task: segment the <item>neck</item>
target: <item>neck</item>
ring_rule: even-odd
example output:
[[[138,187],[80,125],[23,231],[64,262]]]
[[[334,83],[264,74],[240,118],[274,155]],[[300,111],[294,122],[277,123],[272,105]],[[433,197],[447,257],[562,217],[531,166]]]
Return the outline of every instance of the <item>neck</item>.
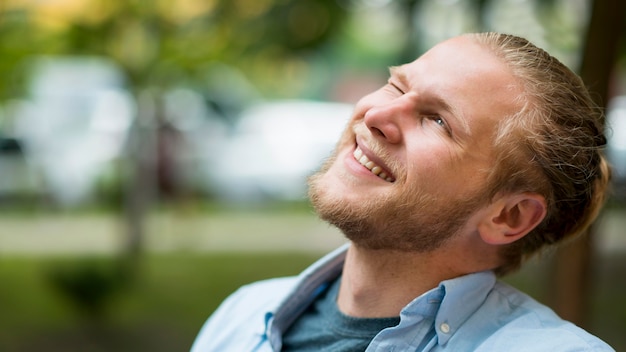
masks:
[[[455,266],[454,253],[443,253],[444,249],[426,253],[420,253],[386,250],[369,250],[353,244],[348,250],[342,276],[337,303],[339,308],[344,314],[355,317],[374,318],[398,316],[401,310],[415,298],[435,287],[442,281],[469,273],[489,269],[487,268],[470,268],[476,270],[468,270],[467,265],[460,266],[462,270]]]

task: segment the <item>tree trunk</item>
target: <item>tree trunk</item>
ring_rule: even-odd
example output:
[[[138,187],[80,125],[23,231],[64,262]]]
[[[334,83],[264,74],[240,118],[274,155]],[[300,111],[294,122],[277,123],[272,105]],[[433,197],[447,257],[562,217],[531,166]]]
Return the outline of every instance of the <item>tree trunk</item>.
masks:
[[[146,230],[145,229],[147,215],[150,204],[155,195],[156,143],[155,133],[156,99],[153,92],[145,91],[138,94],[137,105],[138,111],[137,118],[130,141],[131,145],[129,152],[129,164],[128,187],[126,191],[126,203],[125,214],[127,235],[125,252],[132,258],[138,256],[142,248]]]

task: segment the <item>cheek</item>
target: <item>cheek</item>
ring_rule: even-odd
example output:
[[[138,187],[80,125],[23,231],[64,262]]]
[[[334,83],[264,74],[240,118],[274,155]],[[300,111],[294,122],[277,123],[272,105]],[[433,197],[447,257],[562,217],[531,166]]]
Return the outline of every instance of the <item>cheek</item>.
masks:
[[[409,187],[415,186],[422,189],[429,188],[436,185],[439,180],[440,182],[442,175],[442,170],[441,163],[436,160],[432,155],[428,155],[418,160],[409,161],[406,176]]]
[[[428,189],[434,193],[447,194],[453,194],[459,192],[467,175],[467,171],[463,166],[463,162],[448,148],[439,143],[435,143],[435,138],[429,143],[423,141],[418,148],[414,148],[411,152],[415,157],[409,159],[409,165],[407,168],[407,182],[421,189]]]

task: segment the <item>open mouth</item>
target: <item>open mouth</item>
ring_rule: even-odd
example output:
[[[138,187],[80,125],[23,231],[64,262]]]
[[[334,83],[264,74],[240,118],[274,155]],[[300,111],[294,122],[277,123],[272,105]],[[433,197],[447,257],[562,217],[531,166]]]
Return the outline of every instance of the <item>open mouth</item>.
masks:
[[[383,170],[383,168],[372,161],[365,155],[361,149],[357,146],[353,154],[354,158],[362,165],[371,171],[375,175],[384,180],[388,182],[394,182],[394,178],[389,174]]]

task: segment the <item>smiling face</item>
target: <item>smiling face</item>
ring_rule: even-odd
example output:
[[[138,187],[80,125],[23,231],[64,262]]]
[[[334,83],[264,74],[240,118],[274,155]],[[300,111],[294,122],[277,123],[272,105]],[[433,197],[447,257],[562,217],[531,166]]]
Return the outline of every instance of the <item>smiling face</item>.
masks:
[[[469,218],[486,203],[488,185],[485,181],[495,159],[492,144],[499,120],[511,115],[521,108],[521,88],[506,66],[488,50],[466,37],[459,37],[439,44],[414,62],[391,69],[388,84],[360,100],[334,154],[319,172],[310,179],[310,194],[312,202],[321,217],[341,229],[353,242],[369,248],[419,251],[432,250],[460,231],[474,231],[464,226]]]

